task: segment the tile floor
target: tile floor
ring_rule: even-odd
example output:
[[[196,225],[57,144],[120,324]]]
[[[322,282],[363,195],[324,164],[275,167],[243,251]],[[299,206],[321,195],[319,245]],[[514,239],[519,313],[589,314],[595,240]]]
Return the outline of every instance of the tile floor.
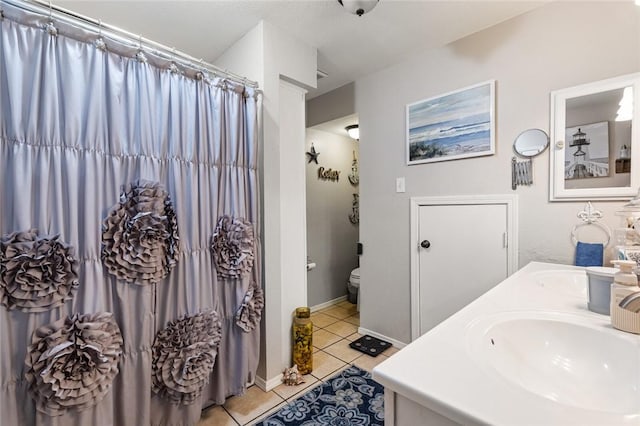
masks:
[[[397,352],[396,348],[389,348],[382,354],[374,358],[352,349],[348,346],[350,342],[362,336],[357,332],[359,324],[359,314],[356,310],[356,305],[345,301],[311,314],[311,318],[314,325],[313,343],[314,347],[313,372],[305,377],[305,383],[295,386],[281,385],[269,392],[264,392],[256,386],[250,387],[244,395],[229,398],[223,406],[215,406],[204,411],[197,426],[233,426],[252,425],[278,410],[288,401],[296,398],[312,388],[320,384],[338,371],[352,364],[370,372],[378,364]]]

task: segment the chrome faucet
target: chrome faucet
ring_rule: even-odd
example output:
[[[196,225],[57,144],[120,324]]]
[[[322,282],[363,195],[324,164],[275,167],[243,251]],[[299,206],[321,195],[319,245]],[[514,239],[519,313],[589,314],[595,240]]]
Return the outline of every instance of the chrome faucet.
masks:
[[[640,313],[640,291],[630,294],[625,297],[620,301],[619,306],[624,309],[636,313]]]

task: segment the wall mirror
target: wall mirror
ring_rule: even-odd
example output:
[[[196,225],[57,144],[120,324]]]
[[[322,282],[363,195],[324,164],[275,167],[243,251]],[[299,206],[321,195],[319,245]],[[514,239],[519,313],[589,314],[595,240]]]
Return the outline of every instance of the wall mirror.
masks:
[[[568,201],[600,199],[605,200],[624,200],[634,196],[640,186],[640,135],[637,130],[640,123],[640,72],[551,92],[551,114],[550,201]]]
[[[546,132],[540,129],[529,129],[520,133],[516,138],[513,145],[513,149],[516,154],[521,157],[526,158],[526,161],[517,161],[516,157],[512,157],[512,189],[516,190],[518,185],[529,185],[533,184],[533,171],[532,158],[541,154],[547,147],[549,143],[549,138]]]
[[[534,157],[542,153],[546,148],[549,142],[549,138],[545,131],[538,129],[529,129],[520,133],[514,141],[513,150],[520,156],[526,158]]]

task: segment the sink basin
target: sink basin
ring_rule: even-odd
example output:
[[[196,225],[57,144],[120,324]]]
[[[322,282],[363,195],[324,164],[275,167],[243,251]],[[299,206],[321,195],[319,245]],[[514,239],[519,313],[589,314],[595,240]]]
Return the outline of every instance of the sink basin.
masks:
[[[586,300],[588,296],[587,291],[588,278],[586,273],[581,270],[551,270],[547,271],[541,271],[531,274],[531,277],[537,285],[543,288],[562,293],[571,297]]]
[[[583,409],[622,414],[640,414],[640,337],[615,330],[603,322],[601,326],[581,324],[581,316],[561,313],[537,312],[506,312],[481,318],[472,322],[467,329],[468,349],[470,354],[487,372],[529,392],[559,403]]]

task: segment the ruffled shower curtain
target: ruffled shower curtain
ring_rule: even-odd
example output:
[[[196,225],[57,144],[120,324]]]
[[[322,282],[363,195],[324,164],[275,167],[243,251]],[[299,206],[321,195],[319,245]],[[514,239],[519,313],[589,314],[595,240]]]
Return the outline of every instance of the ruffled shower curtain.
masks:
[[[68,282],[60,287],[60,300],[48,307],[34,310],[11,308],[11,295],[0,306],[0,425],[118,425],[194,425],[203,406],[223,403],[227,396],[242,393],[254,378],[259,356],[260,303],[253,297],[261,292],[259,216],[257,170],[257,127],[260,104],[255,89],[217,78],[196,78],[147,52],[136,58],[136,48],[117,46],[106,39],[106,50],[97,36],[63,23],[57,23],[18,8],[0,2],[0,150],[0,239],[5,242],[37,235],[60,239],[59,252],[69,246],[77,261],[74,277],[72,267],[66,267]],[[109,312],[121,332],[122,346],[111,388],[94,404],[49,415],[37,409],[28,384],[26,360],[35,330],[74,315],[99,321],[92,315]],[[104,264],[103,231],[105,220],[133,187],[150,183],[163,202],[170,200],[177,228],[175,262],[154,282],[129,282],[109,272]],[[213,368],[205,388],[177,403],[162,392],[153,392],[153,347],[156,335],[173,321],[213,311],[221,325]],[[225,222],[246,224],[245,244],[253,245],[254,258],[241,275],[221,274],[214,260],[212,241]],[[193,326],[176,323],[174,329],[189,332]],[[37,363],[41,354],[32,346],[32,362]]]

